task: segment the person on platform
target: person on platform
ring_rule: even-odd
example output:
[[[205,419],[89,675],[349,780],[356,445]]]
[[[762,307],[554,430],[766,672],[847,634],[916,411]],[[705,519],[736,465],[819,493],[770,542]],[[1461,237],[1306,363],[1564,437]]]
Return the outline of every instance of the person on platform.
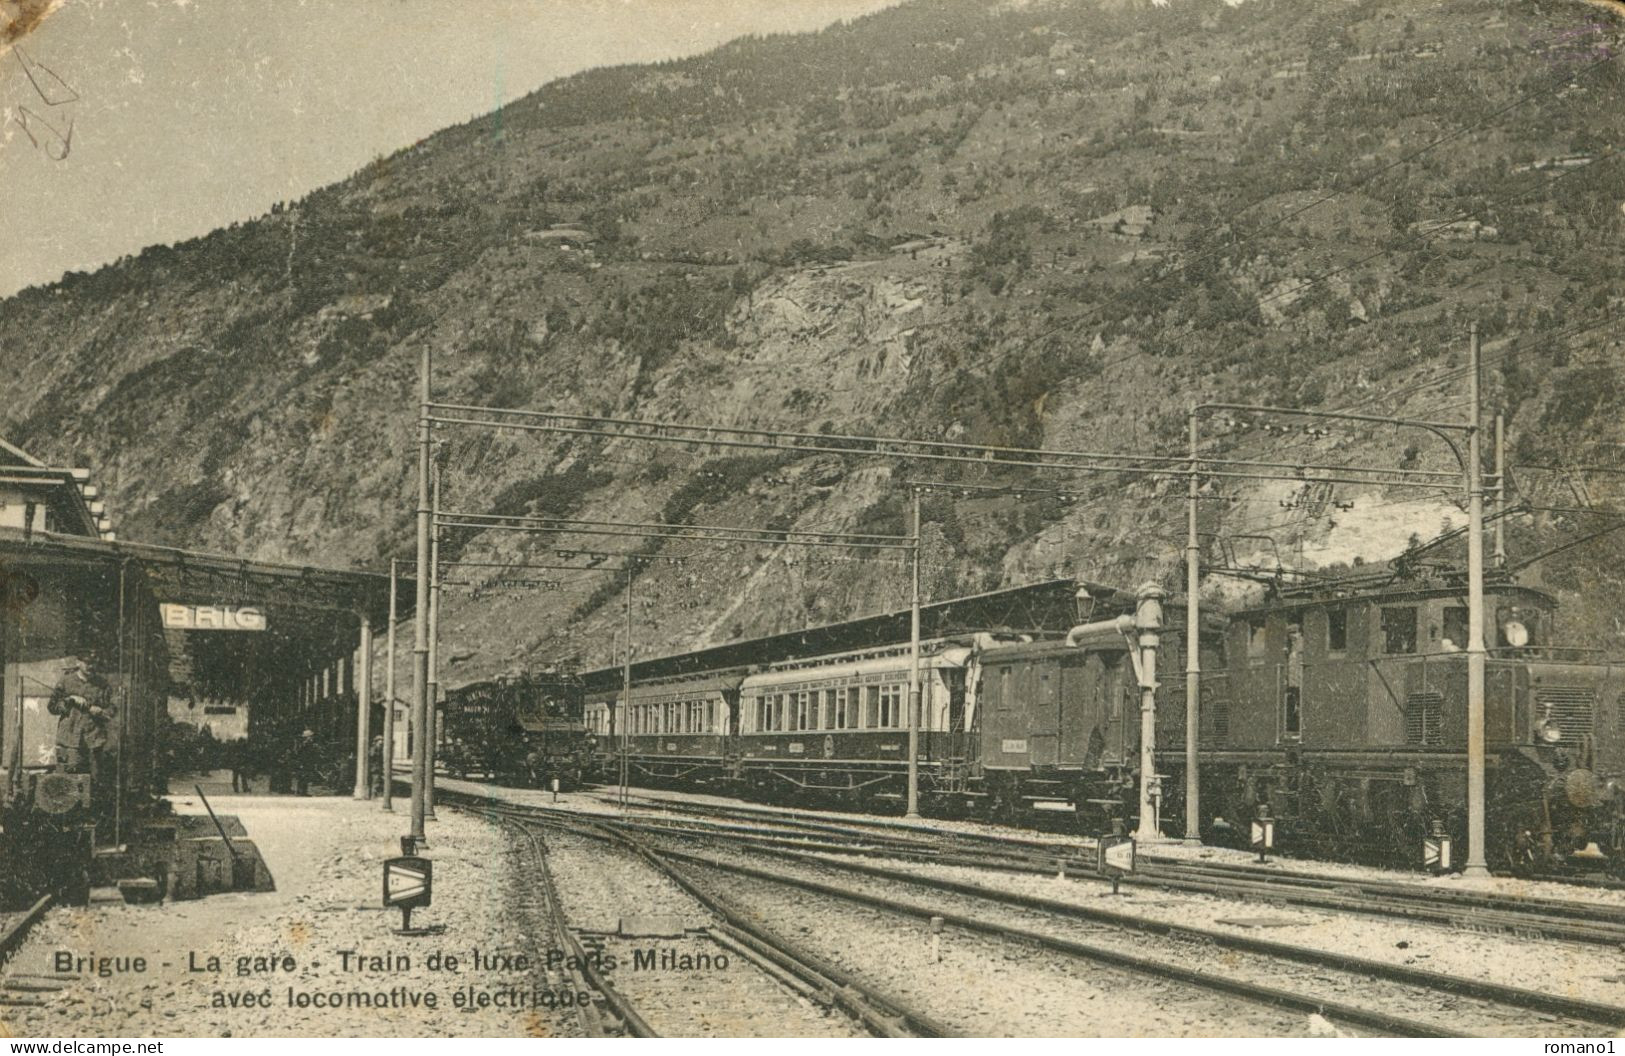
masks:
[[[297,796],[309,796],[309,786],[316,773],[318,762],[318,747],[313,730],[307,728],[303,732],[293,751],[293,767],[297,788]]]
[[[94,674],[86,661],[75,658],[66,665],[47,703],[47,711],[59,717],[55,741],[55,760],[58,771],[70,773],[90,773],[94,782],[99,766],[101,753],[108,743],[108,725],[113,713],[104,684]]]
[[[224,750],[232,775],[233,793],[246,793],[251,791],[251,785],[248,744],[246,740],[236,740],[225,744]]]
[[[383,770],[384,760],[384,738],[380,735],[375,735],[370,743],[368,759],[369,759],[370,794],[374,796],[382,795],[385,777]]]

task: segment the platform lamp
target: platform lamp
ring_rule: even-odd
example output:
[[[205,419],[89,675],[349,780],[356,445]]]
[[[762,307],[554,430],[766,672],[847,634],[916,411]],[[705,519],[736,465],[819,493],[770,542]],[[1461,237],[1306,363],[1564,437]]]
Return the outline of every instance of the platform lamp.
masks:
[[[1085,624],[1089,622],[1096,606],[1096,599],[1086,588],[1080,585],[1075,592],[1074,599],[1076,614],[1075,624]]]

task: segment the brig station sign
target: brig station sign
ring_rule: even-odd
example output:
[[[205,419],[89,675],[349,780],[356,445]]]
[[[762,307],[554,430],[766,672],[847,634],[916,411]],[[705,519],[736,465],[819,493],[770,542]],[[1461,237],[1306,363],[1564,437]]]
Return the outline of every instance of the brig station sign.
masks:
[[[160,608],[164,628],[204,631],[234,631],[263,632],[268,628],[264,610],[253,606],[243,606],[173,603],[161,603]]]

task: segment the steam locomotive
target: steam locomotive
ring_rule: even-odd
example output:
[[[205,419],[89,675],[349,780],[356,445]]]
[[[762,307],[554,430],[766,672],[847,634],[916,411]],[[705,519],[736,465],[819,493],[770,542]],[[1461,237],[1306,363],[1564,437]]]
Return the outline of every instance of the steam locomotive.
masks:
[[[1466,840],[1466,603],[1459,582],[1414,582],[1281,594],[1263,606],[1235,613],[1203,630],[1199,754],[1203,837],[1223,843],[1264,811],[1275,819],[1278,844],[1341,857],[1418,861],[1424,839],[1439,832]],[[923,642],[917,766],[921,803],[940,811],[971,809],[1014,821],[1041,811],[1069,811],[1083,831],[1100,832],[1137,822],[1141,699],[1146,688],[1156,703],[1158,822],[1166,831],[1183,831],[1185,702],[1183,633],[1162,627],[1155,670],[1137,668],[1136,616],[1076,626],[1064,639],[980,633]],[[713,789],[765,799],[881,806],[901,802],[906,788],[910,658],[905,644],[634,683],[627,708],[618,688],[588,692],[583,718],[596,741],[592,770],[601,778],[658,786]],[[1544,868],[1589,859],[1616,872],[1625,866],[1625,666],[1555,642],[1553,598],[1503,581],[1486,585],[1487,812],[1492,865],[1508,871]]]
[[[128,839],[137,820],[149,814],[165,783],[158,736],[165,713],[168,656],[155,602],[145,577],[129,574],[112,553],[79,551],[38,539],[25,550],[10,546],[0,564],[0,710],[0,906],[52,892],[72,902],[86,901],[97,859],[107,860]],[[77,659],[88,659],[103,687],[112,717],[103,726],[105,742],[90,766],[58,767],[54,748],[59,720],[49,704],[64,669]]]
[[[548,673],[496,679],[467,685],[447,694],[445,707],[445,745],[440,754],[442,764],[461,777],[474,773],[545,788],[557,781],[561,790],[578,787],[592,759],[592,739],[583,722],[583,690],[581,680],[571,675]]]

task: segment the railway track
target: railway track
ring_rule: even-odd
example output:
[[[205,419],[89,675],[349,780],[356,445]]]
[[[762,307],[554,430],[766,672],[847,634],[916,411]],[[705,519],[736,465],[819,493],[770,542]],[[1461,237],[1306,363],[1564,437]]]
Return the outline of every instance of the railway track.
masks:
[[[586,819],[577,813],[545,811],[538,815],[546,825],[568,828],[611,842],[617,841],[706,870],[780,885],[914,919],[942,918],[949,926],[983,934],[1008,936],[1047,950],[1284,1009],[1314,1013],[1357,1028],[1402,1036],[1448,1036],[1465,1032],[1456,1025],[1427,1022],[1395,1014],[1387,1009],[1441,1003],[1457,1010],[1457,1022],[1497,1024],[1501,1029],[1551,1033],[1552,1016],[1581,1030],[1625,1026],[1625,1008],[1387,963],[1343,956],[1312,948],[1153,920],[1114,911],[1043,899],[780,847],[741,846],[719,831],[651,832],[618,818]],[[1312,995],[1260,980],[1305,977],[1301,968],[1284,969],[1283,961],[1313,967],[1316,981],[1332,977],[1331,987],[1389,988],[1380,1008],[1356,1006],[1325,994]],[[1061,920],[1074,925],[1081,921],[1133,940],[1128,948],[1056,934]],[[1228,950],[1223,974],[1189,967],[1193,948]],[[697,838],[723,844],[726,855],[743,854],[759,862],[696,852],[691,845]],[[825,874],[825,878],[762,868],[762,857]],[[1164,957],[1148,956],[1144,948],[1153,942],[1171,944]],[[894,897],[905,890],[923,894],[924,904]],[[1252,973],[1240,971],[1237,954],[1253,960]],[[682,840],[691,846],[665,847],[661,840]],[[885,894],[864,889],[878,880]],[[1014,910],[1026,919],[1018,922],[1005,915]]]
[[[820,1006],[843,1011],[863,1033],[879,1037],[938,1037],[952,1034],[948,1028],[896,998],[882,993],[779,936],[772,933],[698,882],[689,870],[646,847],[628,843],[627,848],[705,908],[719,922],[707,933],[716,943],[757,967],[777,985]],[[467,802],[455,794],[447,797],[460,806],[510,827],[526,842],[545,908],[552,924],[553,941],[586,964],[591,962],[578,938],[567,925],[564,908],[547,861],[545,821],[535,813]],[[583,1030],[590,1036],[659,1037],[648,1016],[600,971],[583,971],[576,982],[599,995],[611,1014],[602,1016],[590,1006],[577,1006],[583,1014]]]
[[[1553,941],[1625,946],[1625,909],[1578,901],[1447,890],[1402,882],[1345,879],[1304,872],[1231,863],[1190,862],[1142,854],[1138,874],[1121,878],[1123,884],[1398,918],[1480,932],[1521,934]],[[689,803],[643,797],[637,801],[650,809],[733,822],[736,838],[799,842],[830,853],[881,854],[903,859],[1035,874],[1064,874],[1085,879],[1095,876],[1095,862],[1091,847],[1020,837],[973,833],[881,820],[811,820],[782,810]]]
[[[7,921],[0,928],[0,966],[3,966],[25,939],[32,928],[42,918],[53,903],[53,896],[45,895],[38,899],[26,910]]]
[[[655,1032],[635,1009],[596,968],[577,938],[566,925],[562,906],[548,861],[545,845],[537,828],[514,819],[504,819],[528,848],[532,871],[537,881],[538,909],[555,949],[565,950],[571,957],[560,970],[575,991],[597,994],[609,1016],[593,1004],[583,1003],[575,1006],[575,1013],[583,1034],[588,1037],[655,1037]],[[545,956],[538,956],[538,963],[545,963]]]

